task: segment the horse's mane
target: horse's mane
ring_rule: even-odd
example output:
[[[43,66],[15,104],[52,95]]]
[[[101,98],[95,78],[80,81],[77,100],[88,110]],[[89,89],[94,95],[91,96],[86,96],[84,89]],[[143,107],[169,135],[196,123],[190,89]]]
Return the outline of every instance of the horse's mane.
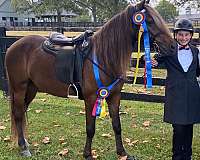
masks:
[[[93,47],[93,51],[97,56],[99,63],[107,70],[112,74],[116,76],[116,74],[121,74],[125,75],[126,73],[127,68],[130,56],[132,50],[132,46],[136,41],[137,43],[137,35],[136,37],[138,30],[135,26],[133,30],[131,17],[132,17],[136,9],[135,6],[133,6],[129,5],[125,10],[115,16],[111,19],[100,29],[95,33],[92,39]],[[149,15],[153,18],[154,22],[157,26],[161,26],[158,28],[160,29],[159,33],[168,33],[170,37],[171,36],[170,32],[165,23],[163,19],[157,11],[151,7],[145,4],[145,8]]]
[[[127,67],[127,63],[131,53],[132,46],[131,31],[132,27],[130,13],[131,6],[128,6],[125,10],[115,16],[110,20],[100,29],[95,33],[92,39],[93,39],[93,48],[94,46],[93,52],[97,55],[99,63],[108,70],[112,74],[116,76],[116,74],[125,74],[126,72]]]

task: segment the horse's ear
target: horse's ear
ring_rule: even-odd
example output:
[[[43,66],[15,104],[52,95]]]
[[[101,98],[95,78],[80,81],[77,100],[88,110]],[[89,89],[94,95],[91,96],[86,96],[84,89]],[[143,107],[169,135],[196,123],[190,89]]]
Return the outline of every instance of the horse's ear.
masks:
[[[141,0],[140,2],[136,4],[136,11],[140,11],[144,9],[144,6],[146,2],[145,0]]]

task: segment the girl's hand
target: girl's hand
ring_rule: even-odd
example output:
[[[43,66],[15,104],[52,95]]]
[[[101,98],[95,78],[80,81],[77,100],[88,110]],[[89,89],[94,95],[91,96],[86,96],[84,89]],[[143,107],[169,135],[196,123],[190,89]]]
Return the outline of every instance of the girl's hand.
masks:
[[[157,60],[156,60],[152,58],[151,63],[152,63],[152,67],[154,67],[158,66],[158,64]]]

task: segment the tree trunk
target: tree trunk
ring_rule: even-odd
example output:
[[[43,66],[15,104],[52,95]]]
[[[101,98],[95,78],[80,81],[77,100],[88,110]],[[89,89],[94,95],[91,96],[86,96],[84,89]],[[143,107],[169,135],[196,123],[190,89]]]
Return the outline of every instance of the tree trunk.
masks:
[[[94,27],[96,27],[97,23],[97,15],[96,11],[97,13],[96,9],[96,5],[94,3],[92,6],[92,14],[94,23]]]
[[[58,27],[57,31],[61,33],[63,33],[63,28],[61,18],[61,13],[62,13],[58,8],[57,13],[57,17]]]

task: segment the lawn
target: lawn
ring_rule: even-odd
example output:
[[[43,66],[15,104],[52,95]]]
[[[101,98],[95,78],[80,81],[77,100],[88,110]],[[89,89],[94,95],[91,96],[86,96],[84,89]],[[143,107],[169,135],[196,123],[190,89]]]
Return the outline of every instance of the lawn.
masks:
[[[31,145],[30,148],[33,155],[31,160],[58,160],[62,159],[75,160],[83,160],[82,153],[85,142],[85,126],[84,105],[83,101],[72,99],[68,99],[60,98],[45,94],[39,93],[30,106],[28,112],[28,140]],[[162,122],[163,104],[149,103],[129,101],[122,101],[120,114],[122,123],[123,137],[124,145],[130,155],[135,155],[140,160],[170,160],[171,150],[171,129],[170,125]],[[111,121],[108,116],[106,119],[97,119],[96,132],[92,149],[96,151],[98,160],[113,160],[117,159],[115,151],[115,143],[114,136],[111,125]],[[9,103],[3,97],[0,91],[1,110],[0,108],[0,160],[22,160],[18,153],[18,149],[14,143],[9,140],[10,132]],[[194,132],[194,142],[193,149],[194,155],[193,160],[199,160],[200,154],[200,131],[197,125]],[[57,154],[64,149],[68,149],[69,152],[63,156]]]

